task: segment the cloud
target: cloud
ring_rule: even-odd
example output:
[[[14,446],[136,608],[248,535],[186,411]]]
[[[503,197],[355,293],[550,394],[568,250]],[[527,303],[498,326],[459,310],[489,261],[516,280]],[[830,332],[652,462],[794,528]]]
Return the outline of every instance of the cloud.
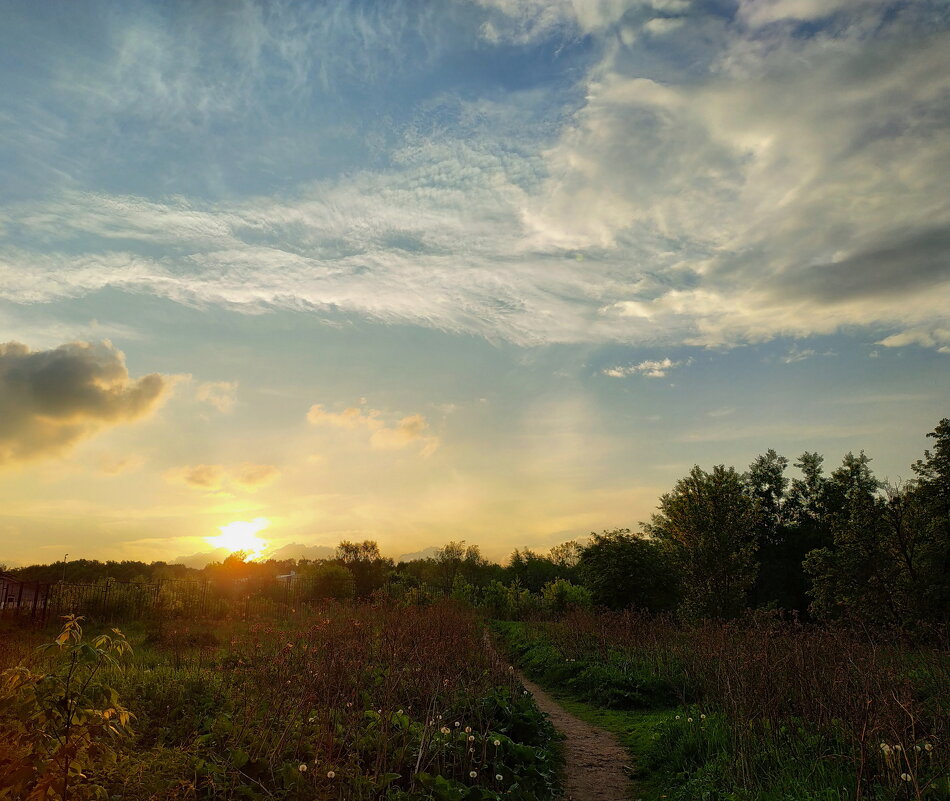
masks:
[[[905,330],[887,337],[876,343],[886,347],[902,347],[910,345],[918,345],[924,347],[937,349],[940,353],[950,353],[950,328],[942,327],[920,327]]]
[[[610,377],[620,378],[635,375],[642,375],[655,378],[665,377],[671,369],[690,364],[692,360],[680,361],[674,361],[667,357],[661,360],[647,360],[635,365],[619,366],[603,369],[603,374]]]
[[[276,480],[280,475],[280,471],[275,465],[245,462],[233,465],[213,464],[202,464],[179,467],[166,472],[165,477],[169,483],[182,484],[194,489],[212,493],[242,491],[252,492]]]
[[[154,373],[135,380],[130,378],[125,363],[124,354],[107,341],[97,343],[77,342],[65,344],[53,349],[33,351],[25,345],[17,342],[0,343],[0,466],[35,458],[55,456],[81,440],[92,436],[104,427],[141,419],[153,411],[167,393],[172,382],[169,377]]]
[[[92,175],[122,146],[131,164],[142,154],[196,153],[179,175],[113,175],[99,184],[64,179],[49,191],[0,206],[0,297],[22,304],[76,297],[109,288],[256,312],[274,307],[358,315],[533,345],[556,342],[728,346],[785,336],[804,337],[863,326],[896,331],[938,326],[950,304],[950,165],[950,20],[944,3],[927,0],[893,6],[869,0],[742,0],[737,9],[673,0],[486,0],[431,10],[424,4],[394,3],[372,14],[348,3],[330,16],[293,4],[266,15],[247,5],[225,19],[196,10],[114,21],[109,47],[82,82],[69,80],[67,59],[54,71],[71,103],[43,130],[68,130],[103,161],[83,166]],[[440,58],[462,59],[480,30],[479,56],[543,58],[545,80],[531,80],[532,70],[460,93]],[[413,90],[392,91],[390,72],[415,88],[406,53],[417,55],[428,77]],[[221,25],[220,48],[197,47],[201,32]],[[167,185],[191,187],[192,172],[204,178],[193,192],[169,198]],[[62,153],[63,171],[77,155]]]
[[[320,404],[311,406],[306,418],[311,424],[328,426],[345,429],[363,429],[371,432],[369,441],[372,448],[380,450],[400,450],[411,444],[419,444],[421,457],[429,457],[440,445],[439,437],[428,434],[428,422],[422,414],[407,415],[391,425],[387,425],[380,410],[370,409],[365,412],[357,407],[350,407],[340,412],[329,412]]]
[[[231,382],[220,381],[216,382],[204,382],[198,386],[195,397],[199,401],[207,403],[222,413],[227,413],[231,411],[236,403],[237,381]]]

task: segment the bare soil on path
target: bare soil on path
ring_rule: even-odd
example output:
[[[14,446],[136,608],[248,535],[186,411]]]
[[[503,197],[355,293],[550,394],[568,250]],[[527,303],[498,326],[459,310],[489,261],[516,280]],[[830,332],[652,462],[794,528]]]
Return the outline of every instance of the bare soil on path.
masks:
[[[533,695],[538,707],[548,715],[553,724],[564,736],[563,750],[566,764],[564,774],[565,801],[629,801],[633,796],[633,786],[625,770],[629,764],[630,756],[611,733],[582,721],[565,710],[549,695],[537,685],[520,676],[521,683]]]

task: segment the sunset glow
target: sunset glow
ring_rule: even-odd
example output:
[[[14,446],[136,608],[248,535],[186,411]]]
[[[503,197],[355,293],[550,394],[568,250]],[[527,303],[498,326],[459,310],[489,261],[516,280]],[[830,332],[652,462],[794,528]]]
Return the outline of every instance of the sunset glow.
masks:
[[[225,548],[233,553],[240,551],[246,554],[245,561],[252,561],[259,558],[268,548],[268,541],[256,535],[270,525],[270,521],[265,518],[257,518],[250,521],[236,521],[219,527],[220,535],[205,538],[206,542],[216,548]]]

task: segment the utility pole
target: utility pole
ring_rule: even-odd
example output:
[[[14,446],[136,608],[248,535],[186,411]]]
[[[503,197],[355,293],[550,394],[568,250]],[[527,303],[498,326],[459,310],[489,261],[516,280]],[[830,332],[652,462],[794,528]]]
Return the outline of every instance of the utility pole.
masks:
[[[67,563],[68,553],[64,554],[64,559],[62,579],[62,583],[65,583],[66,573],[66,567]]]

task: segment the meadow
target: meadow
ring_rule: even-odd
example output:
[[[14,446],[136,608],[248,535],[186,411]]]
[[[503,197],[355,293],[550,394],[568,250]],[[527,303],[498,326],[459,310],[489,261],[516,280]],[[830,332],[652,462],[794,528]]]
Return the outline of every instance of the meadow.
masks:
[[[190,620],[144,625],[132,621],[123,632],[68,620],[61,636],[39,651],[32,648],[43,633],[5,631],[3,659],[19,665],[3,673],[0,742],[0,798],[245,799],[527,799],[551,797],[557,781],[554,734],[514,678],[510,667],[484,646],[483,632],[474,612],[450,601],[423,606],[321,604],[279,621],[230,622]]]
[[[773,613],[751,614],[737,621],[681,625],[671,619],[632,612],[575,612],[553,621],[495,623],[495,629],[524,673],[559,694],[564,705],[580,716],[616,732],[634,754],[640,781],[640,798],[784,800],[847,799],[950,798],[950,662],[945,648],[913,646],[861,635],[844,627],[804,625]]]

